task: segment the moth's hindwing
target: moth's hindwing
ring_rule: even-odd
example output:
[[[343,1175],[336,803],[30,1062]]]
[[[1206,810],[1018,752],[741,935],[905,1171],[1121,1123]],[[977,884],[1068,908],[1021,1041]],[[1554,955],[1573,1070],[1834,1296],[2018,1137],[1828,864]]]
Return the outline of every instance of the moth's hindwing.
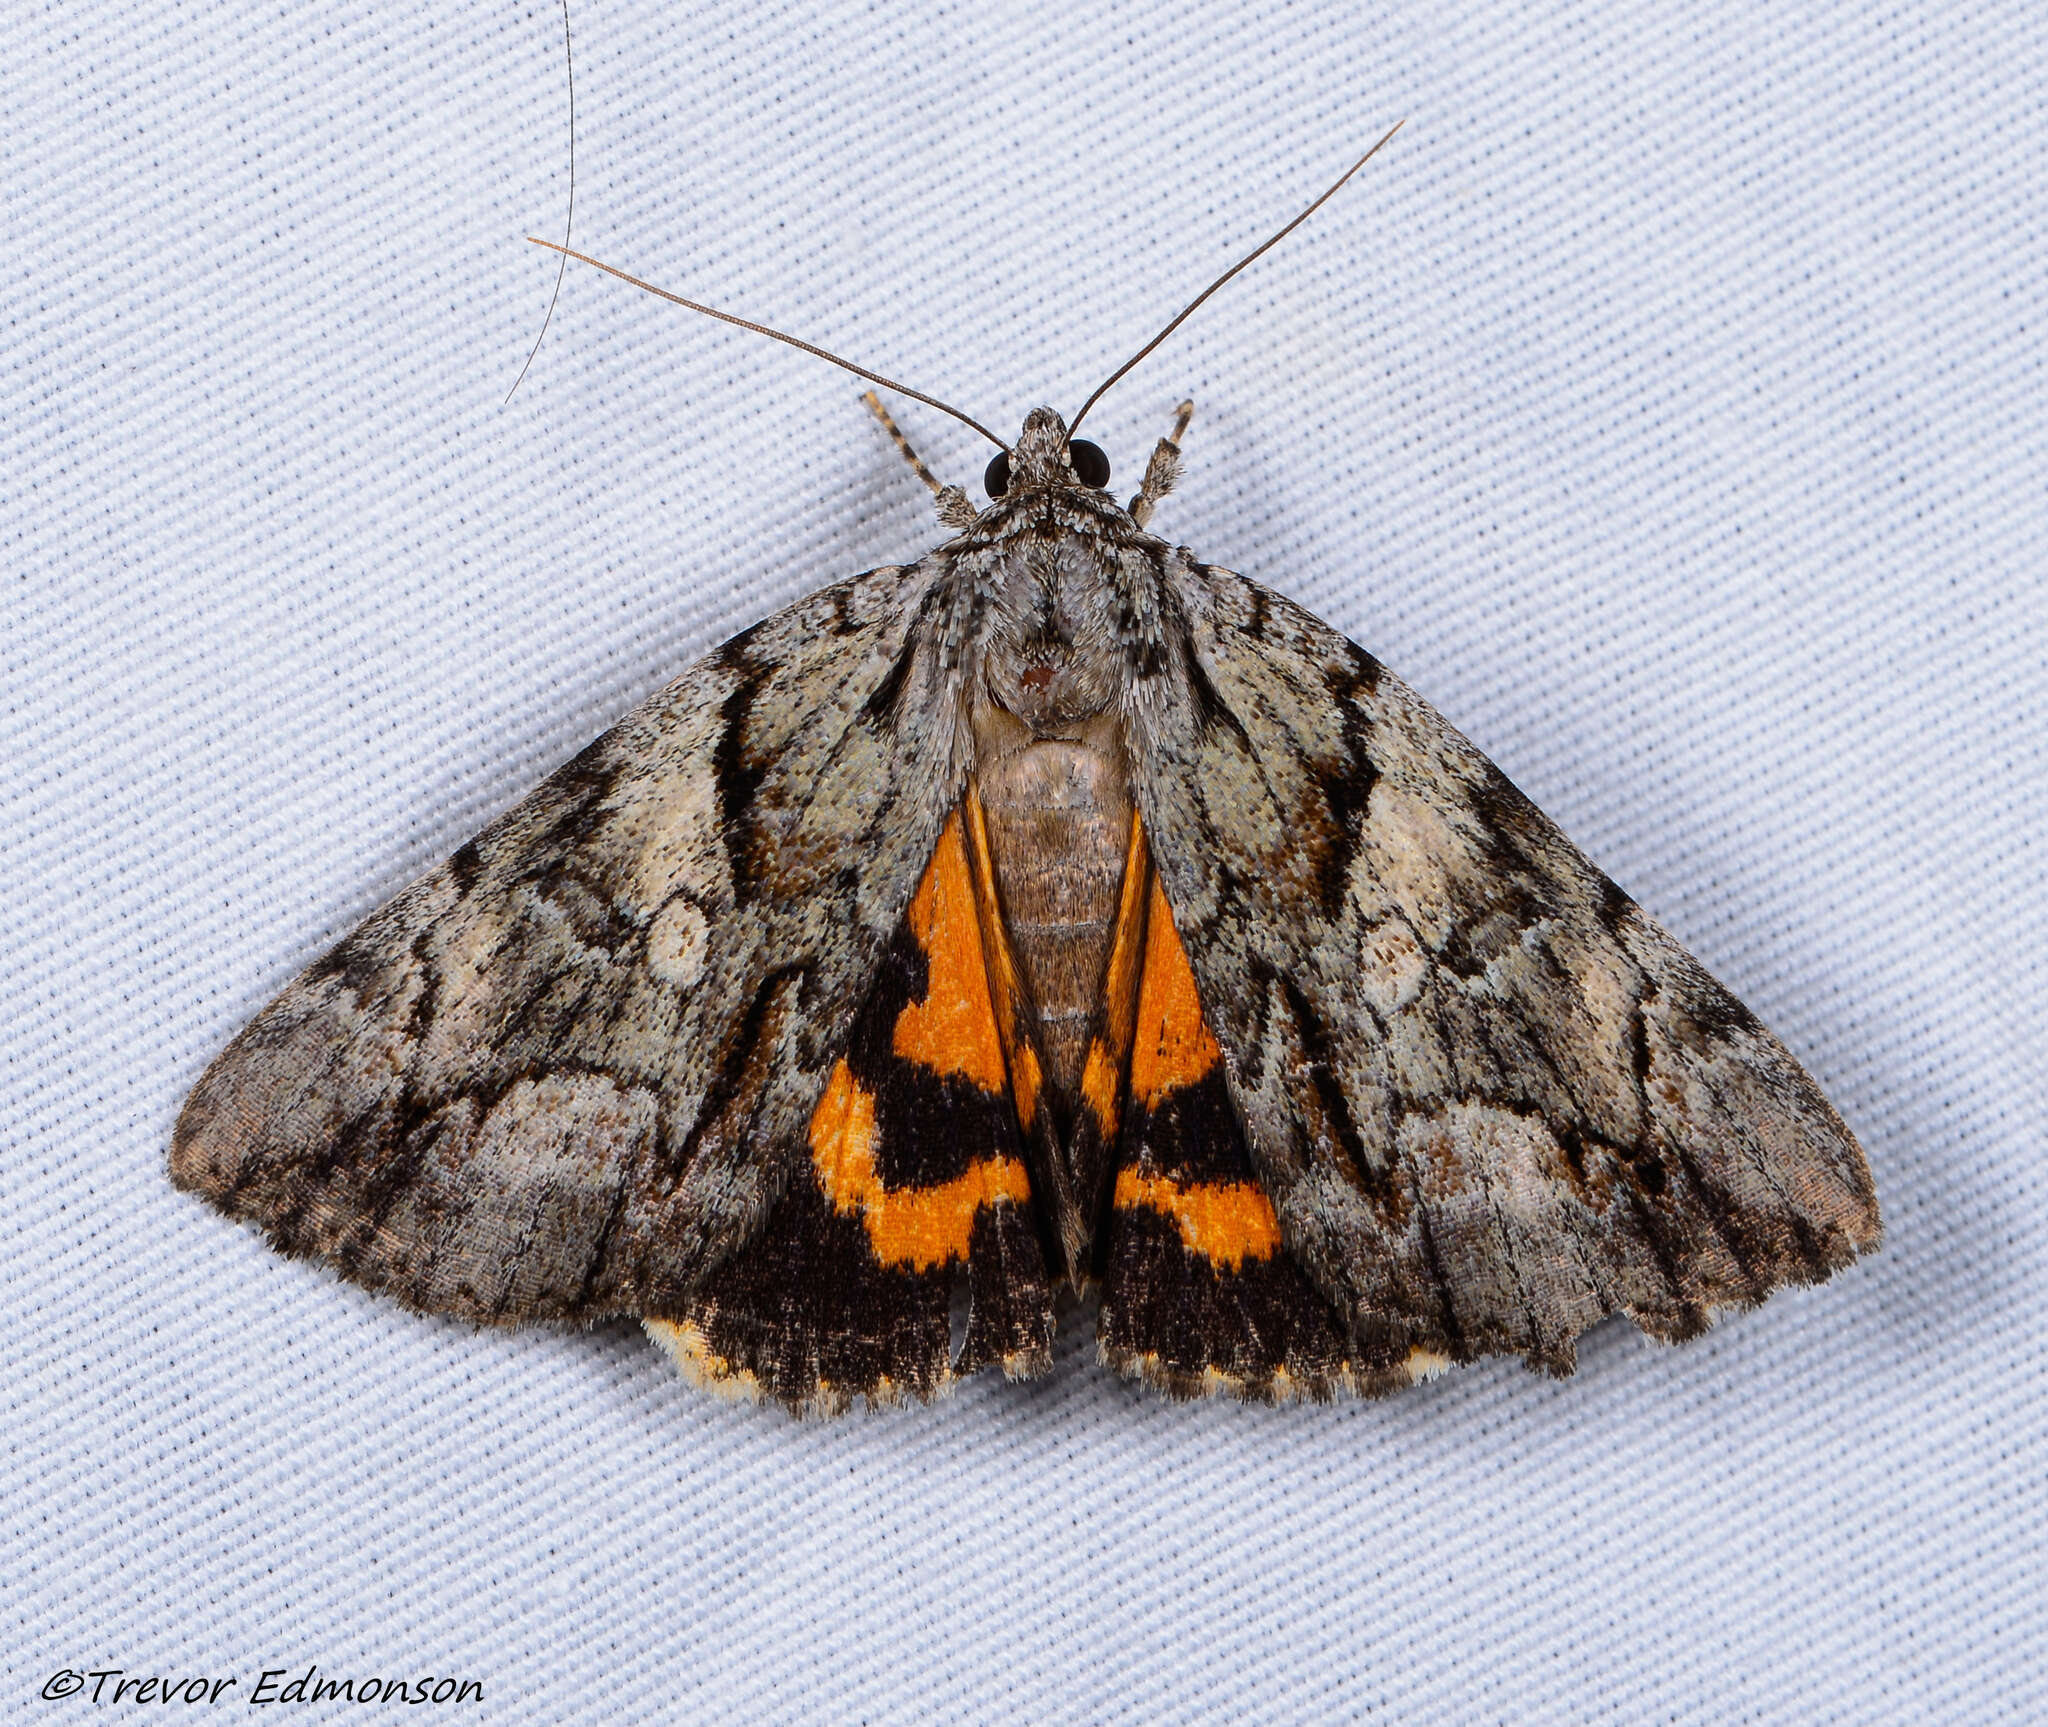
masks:
[[[1876,1244],[1880,1228],[1870,1173],[1854,1137],[1780,1042],[1584,856],[1468,741],[1370,656],[1298,608],[1246,579],[1169,554],[1161,571],[1177,617],[1171,666],[1131,708],[1132,785],[1256,1172],[1292,1254],[1342,1317],[1360,1385],[1393,1384],[1420,1362],[1513,1353],[1550,1372],[1570,1372],[1578,1334],[1616,1312],[1662,1340],[1683,1339],[1784,1284],[1818,1282]]]
[[[1049,1367],[1053,1308],[1008,1053],[997,1013],[960,812],[946,826],[810,1120],[807,1156],[759,1236],[710,1273],[671,1319],[649,1318],[647,1327],[691,1377],[717,1387],[769,1395],[802,1411],[835,1412],[859,1394],[873,1402],[932,1397],[957,1373],[996,1363],[1014,1378]],[[949,1306],[963,1266],[968,1288],[966,1336],[957,1361],[949,1348]]]
[[[1227,1390],[1250,1399],[1322,1398],[1357,1383],[1343,1321],[1285,1250],[1278,1217],[1254,1167],[1188,959],[1146,849],[1141,818],[1135,820],[1106,996],[1105,1035],[1091,1049],[1086,1109],[1116,1149],[1098,1336],[1105,1361],[1178,1397]],[[1112,1092],[1108,1076],[1120,1067],[1123,1083]]]

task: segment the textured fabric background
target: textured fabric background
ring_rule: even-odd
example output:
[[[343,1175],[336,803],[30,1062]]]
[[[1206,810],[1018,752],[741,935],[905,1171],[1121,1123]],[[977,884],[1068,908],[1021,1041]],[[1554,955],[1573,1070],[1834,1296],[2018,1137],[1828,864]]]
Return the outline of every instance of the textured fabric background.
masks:
[[[0,1716],[79,1720],[91,1701],[37,1702],[59,1669],[212,1677],[458,1675],[485,1683],[480,1719],[1738,1721],[2038,1721],[2048,1618],[2043,1571],[2048,911],[2042,894],[2048,596],[2043,577],[2044,29],[2039,6],[1387,4],[578,5],[578,240],[672,288],[782,324],[1012,428],[1041,399],[1068,409],[1200,286],[1403,114],[1409,127],[1356,184],[1119,387],[1090,425],[1128,483],[1183,392],[1199,405],[1167,533],[1308,603],[1406,674],[1783,1035],[1865,1140],[1890,1228],[1880,1256],[1674,1352],[1604,1327],[1568,1384],[1489,1364],[1386,1403],[1280,1411],[1171,1407],[1104,1377],[1078,1332],[1040,1385],[978,1382],[940,1408],[813,1426],[690,1393],[636,1333],[476,1335],[360,1293],[170,1191],[163,1154],[179,1099],[226,1037],[302,965],[648,691],[735,629],[813,586],[931,544],[929,506],[840,373],[573,268],[532,374],[504,401],[546,308],[569,180],[561,21],[548,4],[95,3],[13,13],[4,103],[0,515],[5,580],[0,1401],[6,1432]],[[903,422],[944,475],[975,481],[988,452],[915,404]]]

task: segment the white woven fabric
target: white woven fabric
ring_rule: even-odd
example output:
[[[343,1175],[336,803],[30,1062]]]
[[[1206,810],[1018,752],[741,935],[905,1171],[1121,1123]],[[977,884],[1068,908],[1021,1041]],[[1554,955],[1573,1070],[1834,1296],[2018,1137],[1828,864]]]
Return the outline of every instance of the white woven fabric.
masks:
[[[1646,7],[1154,0],[1131,7],[583,4],[576,13],[579,243],[631,270],[845,351],[1009,431],[1041,399],[1068,410],[1219,268],[1300,206],[1388,122],[1410,125],[1359,181],[1129,378],[1089,422],[1128,482],[1182,393],[1199,408],[1164,531],[1305,601],[1405,673],[1785,1038],[1868,1145],[1890,1234],[1875,1260],[1672,1352],[1604,1327],[1569,1384],[1491,1364],[1385,1403],[1287,1411],[1171,1407],[1104,1377],[1079,1333],[1040,1385],[977,1384],[939,1408],[811,1426],[689,1392],[636,1333],[486,1335],[416,1317],[297,1263],[167,1186],[163,1155],[177,1104],[208,1058],[293,972],[630,705],[725,635],[812,586],[930,544],[929,506],[840,373],[573,268],[532,374],[503,402],[545,309],[568,186],[561,30],[547,7],[100,3],[27,8],[8,28],[0,474],[5,617],[0,1399],[8,1432],[0,1715],[79,1720],[91,1700],[36,1701],[60,1669],[238,1679],[237,1708],[263,1672],[479,1679],[486,1720],[1856,1722],[2037,1720],[2048,1630],[2043,1570],[2048,953],[2042,174],[2039,4]],[[946,477],[975,481],[987,454],[961,426],[909,405],[905,429]]]

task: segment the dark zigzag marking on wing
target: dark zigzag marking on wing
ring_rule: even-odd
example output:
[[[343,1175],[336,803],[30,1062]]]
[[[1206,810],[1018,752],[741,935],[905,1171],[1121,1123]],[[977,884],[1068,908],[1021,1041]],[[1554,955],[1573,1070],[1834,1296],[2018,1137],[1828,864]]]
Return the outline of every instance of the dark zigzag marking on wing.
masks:
[[[688,1134],[672,1159],[662,1156],[660,1173],[672,1180],[679,1179],[695,1156],[705,1133],[722,1124],[726,1110],[745,1093],[755,1067],[769,1053],[759,1048],[767,1018],[780,1002],[784,988],[794,985],[800,988],[808,967],[783,965],[764,974],[725,1049]],[[757,1106],[766,1079],[752,1086]]]
[[[1336,1062],[1325,1025],[1294,978],[1262,965],[1268,988],[1277,985],[1293,1022],[1308,1069],[1307,1074],[1327,1122],[1351,1168],[1354,1183],[1384,1215],[1397,1222],[1407,1209],[1408,1199],[1392,1176],[1392,1171],[1373,1168],[1338,1079]]]
[[[482,869],[482,859],[477,843],[473,839],[459,846],[448,860],[449,874],[460,896],[466,897]]]
[[[1362,689],[1368,695],[1378,686],[1379,666],[1361,651],[1353,650],[1359,662],[1341,688],[1334,679],[1327,682],[1328,693],[1342,715],[1340,735],[1347,759],[1339,772],[1319,774],[1319,784],[1339,841],[1324,848],[1318,860],[1318,897],[1326,920],[1339,916],[1349,892],[1350,872],[1360,844],[1372,793],[1381,775],[1370,754],[1371,721],[1355,698]]]
[[[751,902],[764,868],[753,802],[773,763],[748,759],[746,731],[755,700],[773,674],[773,665],[753,662],[746,648],[760,624],[730,641],[713,656],[720,665],[737,674],[737,680],[720,705],[721,728],[712,760],[721,813],[720,829],[728,858],[732,892],[736,907]]]
[[[1339,712],[1342,761],[1330,764],[1305,745],[1286,712],[1264,705],[1265,718],[1285,737],[1293,759],[1308,764],[1325,807],[1330,832],[1315,854],[1317,901],[1326,919],[1337,918],[1348,894],[1350,869],[1360,843],[1372,791],[1381,774],[1369,751],[1373,720],[1358,698],[1376,694],[1384,669],[1374,655],[1338,636],[1344,663],[1315,665],[1315,689],[1302,685],[1284,660],[1267,661],[1268,668],[1290,692],[1297,708],[1305,710],[1328,704]],[[1270,628],[1275,597],[1259,584],[1203,564],[1197,571],[1214,584],[1219,576],[1243,585],[1253,601],[1249,623],[1217,623],[1218,651],[1226,650],[1229,633],[1242,633],[1263,642]],[[1198,712],[1206,716],[1209,701],[1222,702],[1199,662],[1185,619],[1181,618],[1189,665],[1202,675],[1197,690]],[[1231,722],[1278,810],[1285,809],[1234,714]]]

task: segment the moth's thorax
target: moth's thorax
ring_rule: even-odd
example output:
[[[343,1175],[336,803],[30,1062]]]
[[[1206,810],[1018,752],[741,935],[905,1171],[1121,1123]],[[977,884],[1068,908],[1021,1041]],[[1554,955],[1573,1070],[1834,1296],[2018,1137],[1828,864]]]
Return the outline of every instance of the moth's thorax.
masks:
[[[1121,689],[1123,665],[1113,645],[1111,594],[1098,541],[1046,523],[1044,530],[1016,533],[989,566],[990,608],[982,642],[979,694],[1041,735],[1055,735],[1113,706]]]

